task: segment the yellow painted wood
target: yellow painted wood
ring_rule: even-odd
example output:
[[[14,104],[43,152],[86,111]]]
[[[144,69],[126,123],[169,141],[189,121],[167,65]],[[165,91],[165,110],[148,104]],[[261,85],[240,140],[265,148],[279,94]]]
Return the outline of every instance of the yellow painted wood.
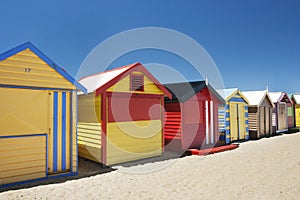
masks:
[[[35,161],[31,161],[19,163],[12,163],[8,165],[5,165],[1,166],[0,171],[0,172],[11,171],[15,170],[16,169],[31,168],[37,166],[45,166],[45,161],[43,160],[33,160]]]
[[[37,136],[38,137],[21,137],[23,138],[22,140],[18,139],[12,140],[9,138],[1,138],[0,147],[0,151],[5,149],[9,150],[16,149],[23,149],[23,145],[25,145],[26,149],[28,144],[29,149],[31,147],[44,147],[45,145],[46,144],[39,142],[41,141],[45,142],[46,140],[47,139],[43,138],[42,139]]]
[[[78,140],[78,145],[83,145],[89,147],[101,148],[101,144],[91,143],[93,142],[84,141],[80,140],[79,142]]]
[[[39,154],[43,153],[42,154],[46,153],[45,146],[44,148],[43,146],[41,151],[41,147],[37,147],[39,148],[31,148],[15,149],[7,151],[0,151],[1,152],[0,157],[0,159],[4,158],[8,158],[12,157],[25,155],[32,154],[32,155],[35,154]]]
[[[0,178],[0,185],[3,184],[7,184],[17,182],[28,180],[36,179],[38,178],[42,178],[46,176],[46,172],[37,172],[39,173],[28,174],[6,178]]]
[[[70,108],[71,104],[70,99],[70,92],[67,92],[66,95],[66,169],[70,170],[70,148],[71,144],[70,137],[71,134],[70,129],[70,118],[71,120],[70,112]]]
[[[88,147],[92,147],[101,148],[101,123],[90,123],[92,124],[87,123],[81,124],[83,123],[79,123],[78,126],[78,144],[83,145]]]
[[[0,62],[0,84],[6,84],[28,86],[57,88],[74,89],[74,85],[65,79],[65,78],[55,71],[41,59],[36,55],[28,49],[16,54]],[[30,71],[26,70],[30,68]]]
[[[49,115],[48,120],[48,155],[48,172],[53,172],[53,124],[54,120],[53,105],[54,102],[53,97],[54,93],[52,91],[48,91],[48,111]]]
[[[146,75],[141,72],[132,72],[135,74],[139,74],[144,75],[144,91],[133,91],[135,92],[133,93],[150,94],[158,94],[162,95],[163,93]],[[107,91],[114,92],[134,92],[132,91],[130,91],[130,75],[127,75],[122,79],[108,89]]]
[[[17,181],[26,180],[33,178],[41,178],[46,176],[46,144],[45,136],[32,136],[30,137],[2,138],[0,141],[0,185],[3,184],[12,183]],[[31,147],[28,146],[31,145]]]
[[[44,164],[45,165],[31,167],[29,168],[15,169],[12,171],[0,172],[0,176],[2,180],[3,179],[16,176],[20,176],[20,175],[36,173],[45,171],[45,169],[46,165]]]
[[[73,125],[72,129],[73,133],[72,138],[72,157],[74,157],[70,159],[72,159],[72,167],[73,165],[72,171],[75,172],[76,172],[77,168],[77,161],[78,157],[77,146],[77,105],[77,92],[73,92],[72,95],[72,116],[72,127]]]
[[[239,122],[238,120],[239,126],[239,139],[244,139],[246,138],[246,134],[245,119],[245,104],[243,103],[238,103],[238,108]]]
[[[238,118],[237,108],[237,104],[232,102],[229,103],[230,113],[230,130],[231,140],[233,140],[233,141],[238,139],[238,123],[237,116]]]
[[[0,118],[1,130],[0,135],[17,135],[43,133],[48,133],[48,106],[47,102],[48,98],[48,94],[47,91],[31,90],[20,89],[0,88],[0,98],[1,96],[0,113],[1,113]]]
[[[101,162],[101,148],[97,148],[83,145],[81,145],[79,143],[78,148],[78,152],[79,156],[84,158],[98,162]]]
[[[101,100],[100,96],[95,97],[95,93],[91,93],[87,95],[79,95],[78,98],[78,121],[81,123],[99,123],[101,119],[100,117],[101,109]]]
[[[295,106],[295,110],[296,124],[297,127],[300,127],[300,104],[296,104]]]
[[[79,134],[78,137],[87,138],[91,139],[100,140],[101,136],[101,132],[99,132],[96,134],[87,132],[81,131],[78,129],[81,133],[80,132],[80,136]]]
[[[153,120],[151,121],[120,122],[108,123],[107,126],[107,164],[109,165],[138,159],[150,157],[160,155],[162,154],[162,143],[161,120]]]

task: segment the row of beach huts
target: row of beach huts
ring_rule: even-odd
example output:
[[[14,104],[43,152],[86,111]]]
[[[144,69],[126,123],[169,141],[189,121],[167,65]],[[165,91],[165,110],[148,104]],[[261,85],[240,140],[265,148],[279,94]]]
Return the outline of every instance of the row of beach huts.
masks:
[[[162,85],[142,64],[137,63],[85,77],[77,81],[62,68],[57,65],[31,43],[27,42],[0,55],[0,95],[1,99],[0,110],[0,187],[6,187],[11,185],[49,178],[76,175],[78,171],[78,156],[106,165],[111,165],[156,156],[160,156],[167,150],[182,152],[192,149],[203,149],[221,145],[227,145],[234,142],[271,136],[300,126],[300,95],[289,95],[285,92],[253,91],[242,92],[238,89],[215,90],[207,81],[200,81],[180,83],[174,83]]]

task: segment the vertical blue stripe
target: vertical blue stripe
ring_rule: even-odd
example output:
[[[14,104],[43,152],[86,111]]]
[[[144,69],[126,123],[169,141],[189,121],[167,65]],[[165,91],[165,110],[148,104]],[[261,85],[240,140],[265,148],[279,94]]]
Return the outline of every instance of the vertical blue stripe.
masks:
[[[58,154],[57,156],[58,139],[58,115],[58,93],[56,92],[54,92],[54,96],[53,115],[53,172],[56,172],[57,170],[57,160]]]
[[[66,170],[66,92],[62,92],[62,170]]]

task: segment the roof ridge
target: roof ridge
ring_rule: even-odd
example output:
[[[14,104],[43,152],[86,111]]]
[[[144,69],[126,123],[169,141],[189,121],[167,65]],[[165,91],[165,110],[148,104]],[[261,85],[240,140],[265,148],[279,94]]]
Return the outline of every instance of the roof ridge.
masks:
[[[113,71],[119,70],[123,68],[127,68],[125,67],[131,68],[137,65],[138,64],[142,64],[139,62],[138,62],[131,64],[122,66],[120,67],[115,68],[101,72],[100,72],[93,74],[85,76],[84,76],[78,80],[80,81],[87,78],[103,74]]]

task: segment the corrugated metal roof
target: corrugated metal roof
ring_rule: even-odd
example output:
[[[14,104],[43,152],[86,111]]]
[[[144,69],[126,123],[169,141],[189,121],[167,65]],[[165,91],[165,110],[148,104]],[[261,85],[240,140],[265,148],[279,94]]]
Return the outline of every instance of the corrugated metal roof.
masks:
[[[225,89],[217,90],[217,92],[227,100],[227,98],[233,94],[234,93],[238,91],[238,88],[227,88],[229,89]]]
[[[267,91],[265,90],[261,91],[246,91],[241,93],[248,99],[249,103],[249,105],[253,105],[256,106],[260,105],[260,104],[265,96],[267,95]]]
[[[166,99],[166,101],[177,101],[184,102],[186,101],[202,90],[207,87],[211,93],[212,92],[221,102],[225,103],[225,101],[223,97],[213,88],[208,84],[208,86],[205,81],[194,81],[192,82],[184,82],[176,83],[164,84],[163,86],[169,90],[169,91],[172,95],[172,99]]]
[[[298,94],[293,94],[293,98],[294,98],[297,104],[300,104],[300,94],[296,95]]]
[[[269,96],[271,97],[273,103],[278,102],[278,101],[281,97],[282,96],[282,92],[269,92]]]
[[[137,63],[121,67],[111,70],[103,72],[96,74],[91,75],[83,78],[79,80],[79,83],[83,85],[87,90],[88,93],[93,92],[97,89],[104,85],[124,72],[137,64]]]

